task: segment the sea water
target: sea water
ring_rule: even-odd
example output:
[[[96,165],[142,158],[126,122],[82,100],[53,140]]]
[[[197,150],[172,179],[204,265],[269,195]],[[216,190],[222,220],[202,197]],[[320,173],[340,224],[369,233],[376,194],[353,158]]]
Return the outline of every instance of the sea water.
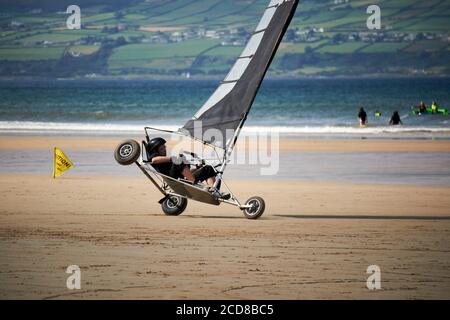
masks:
[[[441,107],[450,107],[450,78],[380,78],[376,79],[329,79],[265,80],[257,97],[245,127],[246,131],[275,130],[289,136],[340,138],[392,138],[396,139],[421,138],[450,138],[450,116],[433,115],[413,116],[410,108],[422,100],[429,104],[435,99]],[[176,130],[184,124],[207,99],[219,82],[214,80],[154,81],[89,81],[83,80],[53,81],[0,81],[0,134],[89,135],[108,135],[133,136],[143,132],[143,126],[153,126]],[[424,185],[450,185],[450,154],[443,152],[432,153],[410,152],[347,152],[343,153],[285,152],[280,155],[279,168],[275,176],[262,176],[260,165],[230,165],[227,169],[227,178],[299,180],[310,181],[345,181],[363,183],[380,183]],[[71,171],[70,175],[141,175],[137,168],[119,166],[113,159],[112,150],[103,150],[68,151],[68,155],[76,164],[76,169]],[[0,155],[0,172],[14,172],[52,175],[52,150],[4,150]],[[369,117],[369,126],[362,129],[358,128],[357,114],[360,107],[365,107]],[[392,127],[388,125],[392,111],[399,111],[405,125]],[[374,117],[374,111],[382,112],[382,117]]]
[[[244,129],[249,132],[262,131],[276,131],[285,135],[321,137],[354,137],[369,136],[395,138],[450,138],[450,116],[434,115],[414,116],[410,109],[423,101],[429,106],[435,99],[439,106],[450,109],[450,78],[335,78],[331,79],[311,78],[312,79],[265,80],[257,96]],[[181,127],[202,105],[214,91],[218,84],[219,80],[168,80],[162,81],[126,80],[45,80],[41,81],[0,81],[0,134],[93,134],[108,135],[141,133],[144,126],[158,127],[175,130]],[[361,106],[367,111],[369,125],[365,128],[358,128],[357,114]],[[388,126],[389,120],[394,110],[400,112],[404,126]],[[375,117],[375,111],[381,112],[381,117]]]

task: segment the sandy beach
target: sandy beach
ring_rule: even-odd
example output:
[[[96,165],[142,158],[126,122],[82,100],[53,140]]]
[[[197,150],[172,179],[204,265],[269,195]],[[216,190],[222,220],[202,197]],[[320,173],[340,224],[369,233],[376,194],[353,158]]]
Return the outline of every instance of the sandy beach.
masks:
[[[384,139],[380,140],[376,139],[328,139],[311,139],[281,138],[279,144],[280,152],[298,151],[303,152],[408,152],[450,152],[450,142],[446,140],[392,140]],[[56,146],[60,146],[68,150],[83,150],[96,149],[112,151],[120,141],[130,138],[140,142],[144,136],[127,137],[87,136],[82,137],[76,136],[0,136],[0,150],[51,150]],[[238,141],[237,148],[246,147],[242,141]],[[168,147],[173,146],[174,142],[168,141]],[[270,148],[270,140],[266,145]]]
[[[331,180],[311,181],[303,177],[288,179],[231,179],[227,183],[242,202],[252,195],[260,195],[266,200],[267,208],[262,218],[256,221],[247,220],[237,208],[225,205],[214,207],[191,201],[183,215],[176,217],[164,216],[157,201],[162,197],[142,175],[91,175],[78,172],[76,167],[58,180],[45,172],[17,172],[12,170],[0,172],[0,289],[0,298],[9,299],[301,299],[450,299],[450,184],[418,185],[407,183],[366,183]],[[450,140],[311,140],[285,139],[280,142],[281,152],[323,153],[324,158],[333,153],[425,153],[434,158],[450,153]],[[5,154],[23,151],[38,152],[59,146],[74,153],[100,149],[110,153],[122,138],[1,136],[0,151]],[[81,290],[66,289],[66,267],[77,264],[81,270]],[[381,270],[381,290],[368,290],[366,285],[368,265],[378,265]]]

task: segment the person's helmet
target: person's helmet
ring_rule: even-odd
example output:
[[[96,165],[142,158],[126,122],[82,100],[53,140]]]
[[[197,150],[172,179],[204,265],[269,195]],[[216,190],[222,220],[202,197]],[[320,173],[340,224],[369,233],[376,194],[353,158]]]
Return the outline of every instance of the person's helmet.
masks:
[[[147,146],[147,148],[148,152],[152,152],[157,150],[157,148],[158,148],[166,143],[166,140],[160,137],[159,137],[151,139],[148,143]]]

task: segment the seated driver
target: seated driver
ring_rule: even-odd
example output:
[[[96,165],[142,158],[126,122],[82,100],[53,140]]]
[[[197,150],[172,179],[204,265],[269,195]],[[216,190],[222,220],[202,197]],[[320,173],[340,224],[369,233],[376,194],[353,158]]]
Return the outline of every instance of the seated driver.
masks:
[[[231,195],[220,193],[214,188],[215,181],[216,181],[215,177],[217,173],[212,166],[206,165],[200,168],[191,170],[189,165],[182,162],[179,164],[174,163],[171,157],[167,157],[166,140],[160,137],[158,137],[150,140],[148,144],[148,160],[155,169],[160,173],[176,179],[185,177],[184,178],[194,183],[205,181],[210,188],[210,191],[219,193],[217,195],[227,200]]]

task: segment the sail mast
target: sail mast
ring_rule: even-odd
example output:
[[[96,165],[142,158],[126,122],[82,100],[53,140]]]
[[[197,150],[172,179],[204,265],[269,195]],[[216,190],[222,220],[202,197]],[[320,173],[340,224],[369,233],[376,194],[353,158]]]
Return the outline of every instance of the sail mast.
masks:
[[[216,90],[199,110],[180,130],[185,131],[190,135],[205,142],[212,143],[212,139],[206,139],[207,136],[214,137],[214,144],[226,150],[233,147],[238,134],[244,123],[264,77],[273,59],[277,49],[294,15],[299,0],[271,0],[266,8],[260,21],[243,51],[225,78],[220,84]]]

